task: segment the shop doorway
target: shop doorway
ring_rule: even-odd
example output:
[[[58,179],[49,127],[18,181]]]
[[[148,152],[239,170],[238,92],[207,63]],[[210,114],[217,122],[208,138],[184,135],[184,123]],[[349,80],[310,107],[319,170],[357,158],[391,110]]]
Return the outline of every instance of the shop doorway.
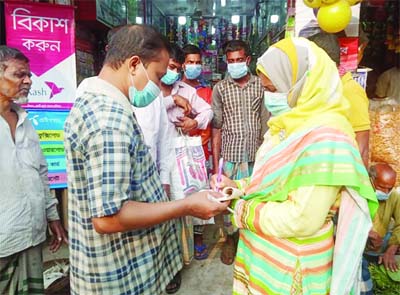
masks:
[[[286,22],[287,8],[287,2],[280,0],[249,0],[245,1],[237,0],[174,0],[170,1],[158,0],[142,1],[142,11],[138,13],[137,23],[143,22],[155,26],[167,37],[170,42],[180,45],[191,44],[197,45],[203,52],[203,76],[209,80],[218,80],[227,68],[223,58],[223,47],[228,40],[238,39],[246,41],[250,44],[253,57],[258,57],[269,45],[283,36]]]

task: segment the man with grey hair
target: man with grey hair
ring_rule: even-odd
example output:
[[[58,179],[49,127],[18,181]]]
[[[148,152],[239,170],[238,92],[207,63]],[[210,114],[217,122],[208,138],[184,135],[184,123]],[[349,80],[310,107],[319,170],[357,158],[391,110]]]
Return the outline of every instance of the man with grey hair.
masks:
[[[400,271],[400,194],[395,188],[397,173],[388,163],[378,163],[370,167],[369,174],[379,202],[379,208],[373,220],[373,226],[369,233],[366,249],[364,255],[362,268],[361,295],[374,295],[373,282],[368,268],[370,264],[382,264],[386,271],[393,273]]]
[[[28,58],[18,50],[4,46],[0,46],[0,136],[1,140],[0,149],[0,201],[2,205],[0,212],[0,294],[43,294],[42,242],[46,239],[47,220],[54,237],[49,249],[57,252],[63,241],[67,242],[66,234],[60,222],[56,206],[58,201],[51,196],[48,185],[47,164],[39,145],[39,138],[27,117],[27,113],[13,101],[25,101],[32,84]]]

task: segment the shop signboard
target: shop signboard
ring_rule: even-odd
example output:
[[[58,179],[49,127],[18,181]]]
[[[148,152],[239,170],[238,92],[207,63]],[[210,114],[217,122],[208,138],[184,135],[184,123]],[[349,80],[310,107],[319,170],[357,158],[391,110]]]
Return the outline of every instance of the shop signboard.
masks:
[[[53,109],[58,110],[71,108],[75,99],[76,79],[75,45],[74,8],[71,6],[25,2],[6,1],[5,7],[6,42],[8,46],[20,49],[29,58],[32,75],[32,86],[29,95],[29,103],[23,106],[26,108],[33,109]]]
[[[29,110],[28,117],[38,134],[40,140],[40,144],[48,165],[48,173],[50,188],[67,188],[67,182],[66,163],[64,145],[64,134],[63,129],[65,121],[68,115],[68,111],[57,111],[35,110]]]

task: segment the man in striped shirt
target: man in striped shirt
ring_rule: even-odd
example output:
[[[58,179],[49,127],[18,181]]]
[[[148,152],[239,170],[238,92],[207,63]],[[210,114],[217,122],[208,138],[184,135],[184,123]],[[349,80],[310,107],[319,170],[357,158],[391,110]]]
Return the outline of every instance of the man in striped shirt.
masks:
[[[249,176],[252,172],[253,165],[256,152],[261,142],[261,112],[265,113],[265,109],[263,105],[263,98],[264,90],[259,78],[251,74],[247,69],[251,59],[249,46],[244,41],[234,40],[228,43],[225,49],[226,58],[228,65],[228,74],[226,78],[215,85],[212,98],[212,108],[214,113],[214,117],[212,121],[212,149],[214,173],[218,173],[218,163],[221,156],[224,160],[224,174],[231,179],[238,179]],[[235,231],[229,219],[229,215],[224,215],[224,221],[225,229],[228,235],[227,240],[222,250],[221,257],[221,261],[226,264],[232,264],[233,262],[236,248],[234,235]]]

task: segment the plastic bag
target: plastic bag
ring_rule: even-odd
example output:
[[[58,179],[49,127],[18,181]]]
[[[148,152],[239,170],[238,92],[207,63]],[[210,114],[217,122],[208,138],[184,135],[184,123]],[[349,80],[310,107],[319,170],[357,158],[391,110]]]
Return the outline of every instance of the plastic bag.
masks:
[[[180,132],[180,136],[173,139],[173,145],[175,158],[171,166],[171,198],[175,200],[182,199],[191,194],[201,190],[209,188],[209,184],[207,172],[205,164],[205,157],[200,136],[193,137],[185,135]],[[189,216],[179,219],[179,233],[184,264],[189,265],[194,255],[194,236],[193,225],[199,225],[214,224],[214,217],[208,220],[204,220]]]
[[[202,146],[201,137],[191,137],[185,135],[174,138],[174,144],[177,166],[183,191],[185,196],[209,187],[208,178],[205,162],[205,155]]]

